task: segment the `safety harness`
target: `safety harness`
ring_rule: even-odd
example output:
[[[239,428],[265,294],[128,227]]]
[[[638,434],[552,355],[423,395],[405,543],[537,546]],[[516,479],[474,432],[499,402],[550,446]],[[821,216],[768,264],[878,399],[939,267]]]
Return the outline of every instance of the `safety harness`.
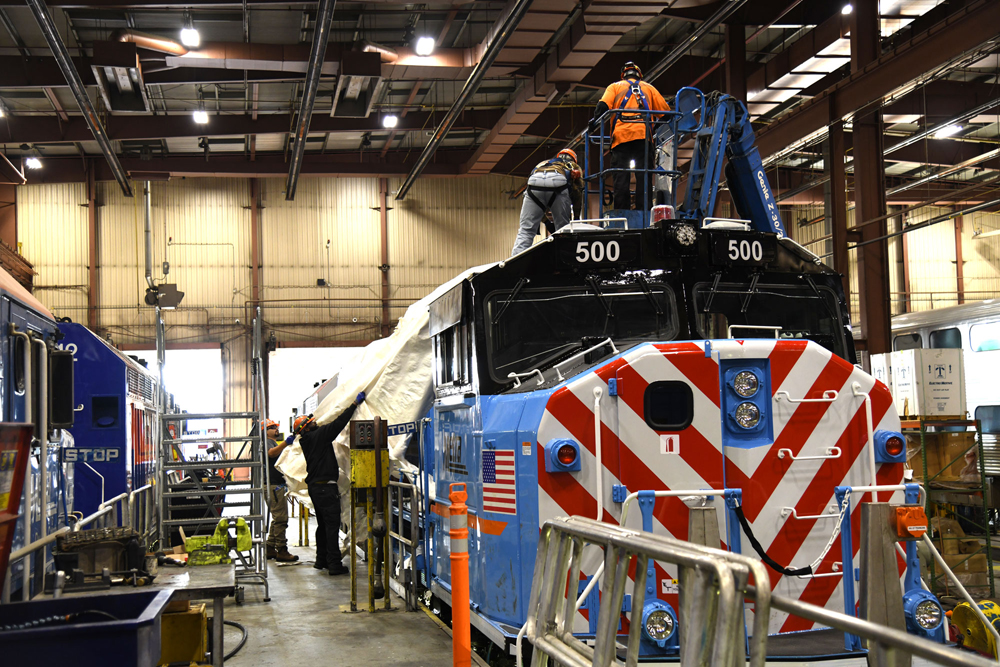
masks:
[[[645,111],[650,111],[650,107],[647,99],[641,88],[641,83],[636,80],[626,79],[629,84],[629,88],[619,103],[616,103],[616,110],[625,110],[629,101],[634,96],[636,97],[638,108]],[[651,140],[653,136],[651,119],[649,114],[644,114],[632,113],[630,114],[623,113],[619,114],[614,114],[611,119],[611,132],[613,136],[619,118],[627,122],[635,122],[638,120],[644,123],[646,127],[646,136],[647,140]]]
[[[554,228],[551,222],[544,218],[545,214],[549,211],[559,193],[568,190],[571,184],[570,176],[563,160],[559,158],[553,158],[537,166],[533,173],[557,172],[563,174],[566,178],[566,183],[559,186],[538,186],[528,185],[525,191],[526,195],[538,206],[542,209],[543,223],[550,234],[554,232]],[[548,193],[547,201],[543,202],[536,193]]]

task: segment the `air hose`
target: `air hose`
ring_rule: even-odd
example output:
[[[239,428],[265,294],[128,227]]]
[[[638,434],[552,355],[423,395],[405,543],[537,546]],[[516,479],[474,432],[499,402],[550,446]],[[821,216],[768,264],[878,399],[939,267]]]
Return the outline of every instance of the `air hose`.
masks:
[[[734,511],[741,525],[743,530],[755,551],[759,555],[763,562],[776,571],[786,576],[792,576],[809,575],[813,574],[813,569],[811,565],[803,568],[792,569],[779,564],[768,555],[753,533],[749,522],[746,518],[743,511],[742,506],[736,506]]]

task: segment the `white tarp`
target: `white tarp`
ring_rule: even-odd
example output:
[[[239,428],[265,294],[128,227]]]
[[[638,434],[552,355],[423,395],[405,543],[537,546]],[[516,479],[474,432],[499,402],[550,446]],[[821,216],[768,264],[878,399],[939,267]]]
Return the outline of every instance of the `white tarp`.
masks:
[[[389,337],[371,343],[344,364],[338,374],[337,386],[317,408],[314,414],[319,425],[331,422],[353,402],[359,392],[366,392],[366,400],[355,412],[353,419],[369,419],[377,415],[393,424],[417,421],[425,416],[430,407],[433,396],[432,348],[428,328],[430,303],[469,276],[483,271],[487,266],[467,270],[410,306]],[[297,440],[281,454],[275,466],[285,475],[290,493],[307,505],[312,506],[305,483],[306,463]],[[342,522],[347,523],[349,508],[348,490],[350,486],[348,432],[347,427],[333,443],[341,471],[339,481],[342,503]],[[395,466],[409,467],[403,459],[409,435],[389,437],[390,454]],[[359,530],[359,540],[364,531]]]

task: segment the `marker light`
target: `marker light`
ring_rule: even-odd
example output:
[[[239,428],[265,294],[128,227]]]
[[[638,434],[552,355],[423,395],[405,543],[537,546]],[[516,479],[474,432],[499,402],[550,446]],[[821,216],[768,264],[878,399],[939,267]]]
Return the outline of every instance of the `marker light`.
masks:
[[[195,123],[202,124],[207,124],[209,121],[208,115],[206,110],[202,109],[198,109],[193,112],[193,119]]]
[[[743,402],[735,410],[734,416],[738,425],[746,429],[750,429],[756,427],[760,420],[760,413],[758,407],[754,404],[750,402]]]
[[[875,458],[877,463],[898,463],[905,462],[906,458],[906,441],[902,433],[880,429],[875,431],[873,440],[875,448]]]
[[[557,455],[558,461],[564,465],[568,466],[575,462],[578,454],[576,448],[568,444],[563,444],[558,450]]]
[[[733,381],[733,387],[737,394],[744,398],[748,398],[754,395],[758,391],[759,385],[759,379],[755,374],[749,371],[741,371],[735,377]]]
[[[905,444],[902,438],[898,436],[893,436],[886,440],[885,446],[887,454],[894,457],[900,455],[904,450]]]
[[[391,129],[396,127],[398,123],[398,116],[391,114],[383,117],[382,123],[384,128]]]
[[[631,169],[635,169],[636,164],[635,160],[630,160],[629,167]]]
[[[37,170],[42,168],[42,164],[39,158],[35,157],[28,157],[25,161],[25,166],[29,169]]]
[[[435,48],[435,41],[434,37],[425,36],[417,38],[415,49],[417,55],[423,57],[430,56],[433,52]]]

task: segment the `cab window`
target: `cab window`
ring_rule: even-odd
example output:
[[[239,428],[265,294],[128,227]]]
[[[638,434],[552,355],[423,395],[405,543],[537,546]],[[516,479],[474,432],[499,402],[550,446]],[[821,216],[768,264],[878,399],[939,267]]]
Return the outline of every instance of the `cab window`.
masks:
[[[962,337],[959,328],[950,328],[932,331],[929,336],[930,344],[930,348],[943,348],[962,349]]]
[[[922,346],[922,341],[921,334],[917,333],[911,334],[903,334],[895,336],[893,343],[893,351],[900,351],[912,349],[920,349]]]

